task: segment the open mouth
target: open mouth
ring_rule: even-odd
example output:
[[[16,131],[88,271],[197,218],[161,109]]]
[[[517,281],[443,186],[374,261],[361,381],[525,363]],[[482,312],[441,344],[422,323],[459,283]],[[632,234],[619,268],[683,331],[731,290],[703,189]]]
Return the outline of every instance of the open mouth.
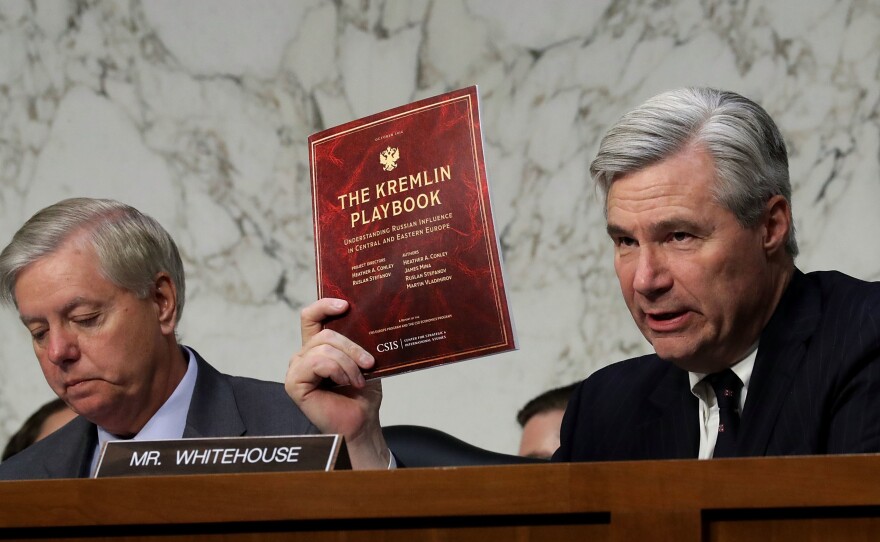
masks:
[[[649,314],[648,317],[654,320],[661,321],[667,321],[672,320],[684,314],[684,311],[680,311],[678,312],[667,312],[663,313]]]
[[[654,331],[659,332],[666,332],[676,330],[685,324],[688,315],[688,311],[676,311],[672,312],[668,312],[646,313],[646,318],[648,326]]]

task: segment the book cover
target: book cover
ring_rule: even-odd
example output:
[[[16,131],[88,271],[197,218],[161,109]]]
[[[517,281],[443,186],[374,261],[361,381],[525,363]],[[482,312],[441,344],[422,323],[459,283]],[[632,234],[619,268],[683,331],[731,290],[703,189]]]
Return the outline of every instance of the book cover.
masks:
[[[371,352],[377,360],[374,368],[364,374],[370,379],[515,349],[515,335],[507,300],[489,195],[480,126],[477,88],[473,86],[419,101],[354,121],[311,135],[309,143],[318,290],[318,297],[335,297],[349,301],[350,311],[326,324]]]

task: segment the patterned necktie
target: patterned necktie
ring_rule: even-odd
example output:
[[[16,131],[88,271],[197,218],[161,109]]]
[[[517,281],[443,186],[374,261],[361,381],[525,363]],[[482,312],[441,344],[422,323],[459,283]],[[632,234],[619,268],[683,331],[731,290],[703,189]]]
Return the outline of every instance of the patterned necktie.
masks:
[[[739,411],[739,396],[743,384],[734,372],[729,368],[721,372],[709,375],[706,379],[712,387],[715,393],[719,409],[719,420],[718,433],[713,455],[714,458],[725,457],[731,457],[735,456],[738,429],[740,420]]]

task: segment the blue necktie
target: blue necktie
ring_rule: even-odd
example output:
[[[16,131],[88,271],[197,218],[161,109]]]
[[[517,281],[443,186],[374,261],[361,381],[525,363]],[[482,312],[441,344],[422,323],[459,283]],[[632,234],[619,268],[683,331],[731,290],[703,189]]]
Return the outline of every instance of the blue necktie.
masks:
[[[714,450],[713,457],[735,457],[738,428],[740,420],[739,411],[739,396],[743,384],[734,372],[730,368],[721,372],[709,375],[706,379],[712,387],[715,393],[719,410],[719,423],[717,440]]]

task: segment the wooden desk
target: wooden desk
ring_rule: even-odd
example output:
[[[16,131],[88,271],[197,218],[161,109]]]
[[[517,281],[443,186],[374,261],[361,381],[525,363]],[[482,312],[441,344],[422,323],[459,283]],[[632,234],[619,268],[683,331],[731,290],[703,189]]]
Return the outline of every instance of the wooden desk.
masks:
[[[512,541],[610,540],[629,541],[656,540],[695,541],[880,540],[880,455],[856,456],[737,459],[702,461],[664,461],[424,469],[404,469],[393,471],[226,475],[19,482],[0,482],[0,538],[26,539],[67,537],[73,541],[98,537],[125,540],[294,540],[327,541],[497,540]]]

